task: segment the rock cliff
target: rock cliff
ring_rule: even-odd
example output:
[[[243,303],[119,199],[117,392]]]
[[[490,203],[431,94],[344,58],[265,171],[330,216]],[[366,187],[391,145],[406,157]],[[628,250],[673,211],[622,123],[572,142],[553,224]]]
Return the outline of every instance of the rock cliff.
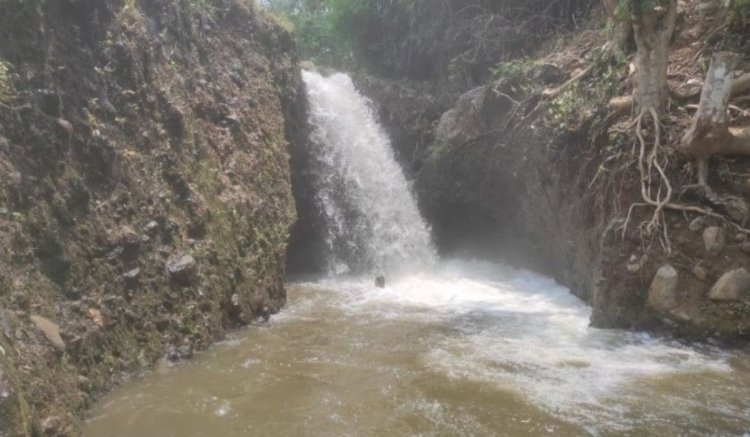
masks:
[[[76,434],[81,411],[98,395],[161,358],[184,359],[217,339],[229,328],[267,318],[284,304],[284,254],[295,211],[292,195],[287,140],[295,135],[293,119],[301,92],[298,64],[291,35],[247,0],[1,0],[0,5],[0,435]]]

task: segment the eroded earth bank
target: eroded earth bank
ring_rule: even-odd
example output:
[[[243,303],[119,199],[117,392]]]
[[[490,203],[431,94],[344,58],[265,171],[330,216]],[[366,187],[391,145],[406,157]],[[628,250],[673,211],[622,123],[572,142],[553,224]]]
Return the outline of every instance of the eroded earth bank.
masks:
[[[0,7],[0,435],[77,434],[79,417],[96,396],[161,358],[184,359],[222,337],[227,330],[277,312],[286,300],[283,285],[285,248],[295,212],[291,189],[285,116],[296,103],[300,82],[292,36],[246,1],[3,1]]]
[[[355,257],[373,250],[364,240],[323,241],[324,222],[314,181],[320,160],[308,140],[307,109],[295,42],[287,24],[245,0],[0,0],[0,435],[77,435],[84,411],[105,392],[162,359],[178,362],[223,337],[230,329],[268,319],[285,304],[284,274],[330,271],[321,252],[329,243]],[[416,195],[419,204],[397,218],[416,218],[430,259],[434,238],[442,255],[499,259],[552,276],[591,306],[593,327],[624,328],[628,346],[663,345],[634,333],[643,330],[664,335],[745,345],[750,327],[749,160],[729,154],[690,155],[679,149],[700,135],[693,116],[702,109],[701,94],[711,97],[710,72],[724,71],[725,117],[718,126],[733,135],[748,126],[750,29],[746,2],[660,0],[649,23],[657,34],[667,29],[666,102],[644,107],[645,95],[637,89],[640,39],[612,20],[609,1],[362,0],[372,12],[352,36],[364,73],[354,75],[357,88],[371,99],[407,179],[397,183],[404,196],[391,198],[381,189],[380,206]],[[480,334],[479,351],[492,351],[516,327],[539,326],[544,340],[559,343],[544,316],[538,326],[513,319],[548,289],[554,309],[550,317],[575,312],[569,341],[578,356],[607,351],[587,364],[607,377],[613,343],[578,344],[609,332],[588,330],[587,308],[550,281],[531,274],[480,269],[479,299],[459,286],[436,303],[430,292],[444,282],[467,280],[447,267],[446,275],[373,293],[370,280],[295,287],[315,293],[298,297],[301,331],[316,334],[307,314],[382,327],[383,301],[389,315],[400,317],[422,304],[437,307],[443,330],[410,329],[415,339],[424,333]],[[665,354],[645,355],[681,374],[684,362],[696,357],[682,342],[669,342]],[[500,346],[496,356],[477,355],[490,376],[518,365],[496,357],[510,355]],[[264,331],[262,356],[307,360],[306,353],[277,355],[275,331]],[[732,431],[747,424],[745,399],[735,393],[729,419]],[[552,370],[549,387],[559,387],[557,363],[539,362],[535,353],[528,368]],[[323,304],[343,298],[346,312],[307,311],[306,303]],[[583,361],[562,359],[559,365],[588,382]],[[507,313],[507,302],[482,303],[505,295],[512,296],[511,324],[498,323],[493,317]],[[372,299],[376,301],[368,318],[357,311]],[[427,349],[405,360],[412,364],[435,351]],[[329,326],[347,349],[349,337]],[[350,194],[332,187],[331,199]],[[389,165],[383,170],[399,175],[399,165]],[[450,389],[454,380],[440,376]]]
[[[745,226],[748,218],[748,161],[744,157],[713,155],[709,165],[709,195],[700,192],[698,167],[680,149],[695,113],[713,54],[729,53],[737,59],[732,70],[734,80],[728,124],[740,130],[747,126],[748,26],[735,15],[748,7],[737,4],[733,10],[711,1],[661,2],[674,5],[674,32],[669,45],[666,77],[671,96],[669,105],[662,111],[657,151],[652,155],[655,128],[638,124],[646,141],[643,159],[636,128],[638,110],[629,97],[636,93],[638,45],[631,34],[622,54],[613,55],[612,27],[602,28],[608,12],[583,13],[600,2],[555,5],[565,14],[521,12],[509,19],[508,11],[478,2],[472,12],[458,7],[441,12],[424,2],[411,9],[394,5],[382,15],[402,18],[404,22],[377,21],[383,34],[407,39],[401,46],[367,45],[366,34],[361,47],[375,47],[372,59],[389,79],[360,76],[357,85],[370,97],[391,134],[398,157],[413,180],[420,204],[444,253],[480,253],[548,273],[593,307],[593,326],[651,330],[697,339],[717,338],[744,343],[750,327],[750,246]],[[658,156],[677,208],[657,213],[643,201],[642,186],[653,197],[668,192],[655,167],[647,167],[648,156]],[[410,61],[421,56],[432,61],[413,65]],[[533,2],[529,9],[547,7]]]

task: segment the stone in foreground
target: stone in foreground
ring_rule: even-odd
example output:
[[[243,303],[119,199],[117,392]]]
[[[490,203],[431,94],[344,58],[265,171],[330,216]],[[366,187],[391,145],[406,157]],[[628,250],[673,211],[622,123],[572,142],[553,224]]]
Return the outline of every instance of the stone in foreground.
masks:
[[[712,288],[708,297],[713,301],[726,302],[730,302],[744,300],[750,300],[750,275],[744,267],[731,271],[723,275]]]
[[[666,264],[658,270],[650,286],[648,297],[648,305],[654,309],[659,311],[666,312],[670,310],[676,305],[677,300],[676,291],[679,277],[677,271],[671,265]]]

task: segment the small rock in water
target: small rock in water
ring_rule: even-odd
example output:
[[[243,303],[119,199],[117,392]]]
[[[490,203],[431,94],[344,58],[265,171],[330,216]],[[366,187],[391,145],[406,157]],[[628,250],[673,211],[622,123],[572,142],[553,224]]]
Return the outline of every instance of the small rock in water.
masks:
[[[51,344],[57,349],[61,351],[65,351],[65,344],[60,334],[59,326],[48,319],[38,315],[32,315],[30,318],[32,322],[44,335]]]
[[[265,306],[261,309],[260,314],[260,316],[263,318],[264,322],[268,322],[269,321],[271,316],[271,312],[269,308],[266,306]]]
[[[375,281],[375,283],[376,287],[381,288],[385,288],[386,281],[384,276],[378,276]]]

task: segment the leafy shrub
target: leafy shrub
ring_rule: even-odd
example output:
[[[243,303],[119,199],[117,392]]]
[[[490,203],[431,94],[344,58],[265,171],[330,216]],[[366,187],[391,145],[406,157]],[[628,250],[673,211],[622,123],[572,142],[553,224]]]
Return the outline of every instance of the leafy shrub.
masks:
[[[742,28],[750,24],[750,0],[724,0],[728,10],[728,21],[731,28]]]
[[[444,0],[259,0],[260,4],[269,8],[278,14],[286,14],[294,24],[299,49],[303,56],[320,64],[340,68],[356,69],[364,68],[375,74],[419,80],[441,78],[462,89],[484,82],[490,75],[490,69],[497,63],[532,53],[545,38],[573,23],[589,10],[599,0]]]

